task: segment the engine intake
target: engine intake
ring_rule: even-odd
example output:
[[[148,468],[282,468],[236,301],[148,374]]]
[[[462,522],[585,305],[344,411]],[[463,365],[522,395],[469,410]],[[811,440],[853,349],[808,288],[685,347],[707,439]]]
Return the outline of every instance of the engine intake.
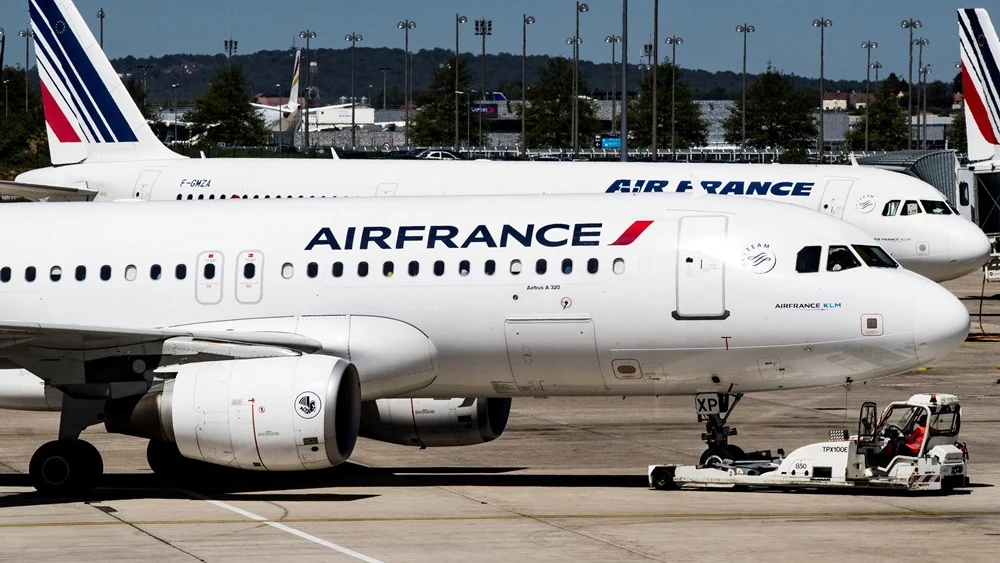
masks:
[[[221,465],[246,469],[280,471],[326,468],[346,461],[353,451],[359,431],[361,405],[359,375],[354,365],[340,358],[320,355],[206,362],[178,366],[176,376],[142,396],[110,400],[106,406],[105,425],[108,431],[176,443],[182,456]]]
[[[485,443],[498,438],[505,429],[509,417],[511,398],[454,398],[450,399],[384,399],[363,402],[362,407],[360,435],[374,440],[403,445],[422,447],[463,446]]]

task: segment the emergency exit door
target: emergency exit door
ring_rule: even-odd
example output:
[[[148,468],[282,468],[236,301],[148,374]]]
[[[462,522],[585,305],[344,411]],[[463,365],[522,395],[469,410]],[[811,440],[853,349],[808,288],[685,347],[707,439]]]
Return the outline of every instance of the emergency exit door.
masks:
[[[837,179],[828,181],[821,203],[820,211],[834,216],[838,218],[842,218],[853,182],[852,180]]]
[[[725,258],[728,218],[721,216],[694,216],[681,218],[679,229],[676,283],[676,294],[677,308],[671,315],[677,320],[708,320],[725,319],[730,315],[725,306]]]
[[[134,198],[142,200],[149,200],[152,188],[156,180],[160,173],[158,170],[145,170],[140,175],[136,183],[134,190]]]

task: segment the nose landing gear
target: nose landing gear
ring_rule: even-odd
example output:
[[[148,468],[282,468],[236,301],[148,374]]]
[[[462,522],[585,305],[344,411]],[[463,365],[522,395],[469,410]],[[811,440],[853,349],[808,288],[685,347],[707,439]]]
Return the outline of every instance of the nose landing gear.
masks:
[[[696,396],[696,409],[699,422],[705,422],[706,431],[701,434],[701,438],[709,446],[700,457],[699,466],[718,467],[724,464],[724,460],[738,461],[747,459],[746,453],[739,447],[729,443],[729,437],[737,435],[737,429],[726,425],[728,419],[735,407],[743,397],[743,393],[726,393],[700,394]]]

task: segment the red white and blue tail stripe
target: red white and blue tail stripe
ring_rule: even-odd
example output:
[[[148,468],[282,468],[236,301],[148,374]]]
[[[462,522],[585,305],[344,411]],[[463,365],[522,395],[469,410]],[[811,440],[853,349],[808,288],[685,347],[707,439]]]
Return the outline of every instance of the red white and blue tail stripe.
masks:
[[[163,146],[153,133],[73,3],[68,0],[29,0],[29,8],[52,162],[56,165],[91,161],[129,161],[154,159],[181,158],[177,154]]]
[[[1000,43],[986,9],[959,9],[958,14],[958,28],[960,40],[962,76],[966,118],[966,131],[968,139],[968,156],[971,161],[980,161],[996,158],[1000,147],[1000,74],[1000,56]]]

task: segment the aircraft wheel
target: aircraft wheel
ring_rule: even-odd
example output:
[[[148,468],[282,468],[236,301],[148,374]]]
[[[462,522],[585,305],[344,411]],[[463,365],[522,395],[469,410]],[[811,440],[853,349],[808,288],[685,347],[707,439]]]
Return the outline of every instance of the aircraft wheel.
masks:
[[[65,495],[86,492],[93,489],[103,472],[103,462],[99,452],[92,444],[78,439],[52,441],[41,446],[33,455],[29,465],[29,474],[35,489],[44,494]]]
[[[732,444],[728,444],[722,448],[728,452],[729,458],[734,461],[739,461],[746,460],[747,456],[744,450],[737,446]]]
[[[710,447],[704,451],[698,464],[703,467],[718,468],[722,465],[724,459],[731,459],[731,454],[723,447]]]

